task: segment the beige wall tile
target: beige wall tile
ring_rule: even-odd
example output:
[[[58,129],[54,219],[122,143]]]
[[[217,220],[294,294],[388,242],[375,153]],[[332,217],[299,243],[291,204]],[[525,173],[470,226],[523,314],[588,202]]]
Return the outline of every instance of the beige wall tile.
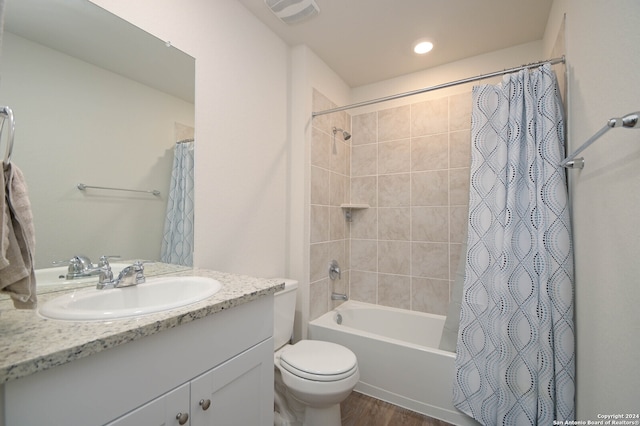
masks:
[[[411,279],[409,276],[379,274],[378,279],[378,304],[401,309],[410,309]]]
[[[349,294],[349,287],[350,271],[344,270],[341,275],[341,278],[334,280],[329,279],[329,292],[335,292],[343,294]]]
[[[449,134],[450,144],[450,167],[453,168],[470,167],[471,159],[471,134],[470,130],[461,130],[463,131],[452,132]]]
[[[442,315],[446,315],[449,301],[449,282],[445,280],[438,280],[412,277],[412,310]]]
[[[383,273],[404,275],[408,275],[411,273],[410,264],[411,246],[409,242],[401,241],[386,241],[382,240],[378,242],[378,272]]]
[[[311,283],[310,286],[309,303],[310,307],[309,316],[310,321],[319,317],[329,310],[328,298],[329,290],[329,286],[328,279],[323,279],[323,280]]]
[[[314,127],[312,130],[311,141],[311,164],[325,169],[330,169],[330,139],[329,135]]]
[[[450,279],[455,281],[457,273],[457,269],[459,265],[460,260],[466,258],[466,254],[462,252],[462,244],[456,244],[450,244]],[[464,272],[463,275],[464,277]]]
[[[331,206],[333,207],[329,207],[329,240],[342,240],[347,238],[346,227],[346,222],[344,214],[343,209],[339,207],[335,207]]]
[[[312,165],[311,170],[310,198],[311,204],[324,205],[329,205],[330,199],[330,171],[313,166]]]
[[[454,131],[466,129],[471,129],[471,119],[472,101],[471,92],[467,92],[462,94],[454,95],[449,98],[449,115],[450,113],[449,131]]]
[[[329,243],[316,243],[310,245],[310,282],[318,281],[327,277],[327,267],[329,260]]]
[[[410,231],[411,227],[410,218],[410,210],[407,206],[402,208],[378,208],[378,220],[379,224],[377,229],[378,233],[377,238],[381,240],[401,240],[406,241],[410,240]]]
[[[411,241],[435,242],[449,242],[449,207],[411,207],[411,217],[412,223],[411,228],[412,232]]]
[[[419,137],[415,137],[411,139],[411,171],[421,171],[445,169],[449,167],[449,139],[448,134],[444,133],[435,135]]]
[[[417,103],[411,105],[411,136],[414,137],[448,132],[448,98],[440,98]]]
[[[468,206],[450,206],[450,242],[455,243],[460,243],[464,242],[463,240],[466,236],[466,232],[468,220]]]
[[[331,135],[330,152],[330,169],[334,172],[344,175],[346,175],[347,167],[347,154],[350,150],[350,146],[343,141],[341,137],[336,137],[335,144]]]
[[[410,205],[410,174],[379,175],[378,179],[378,202],[380,207],[401,207]]]
[[[378,142],[409,138],[410,136],[410,105],[382,110],[378,112]]]
[[[352,211],[352,219],[350,231],[351,232],[350,237],[357,239],[377,239],[378,221],[378,208],[370,208],[368,209],[357,209]]]
[[[352,164],[351,162],[352,177],[373,175],[377,175],[377,144],[369,144],[363,145],[353,146],[352,151]]]
[[[339,206],[344,203],[348,201],[346,195],[346,187],[348,183],[348,180],[346,176],[332,172],[330,174],[330,205],[335,206]]]
[[[352,116],[352,138],[350,139],[352,146],[375,143],[377,142],[377,129],[378,125],[377,120],[377,112],[373,112],[359,115]]]
[[[377,240],[367,240],[351,239],[351,249],[350,253],[351,265],[350,270],[355,270],[373,272],[377,272],[377,258],[378,244]]]
[[[358,271],[352,270],[350,273],[350,282],[349,291],[351,299],[368,303],[377,303],[377,286],[378,274],[369,272]]]
[[[310,205],[310,242],[313,243],[324,242],[329,240],[330,221],[329,218],[329,206],[314,205]]]
[[[450,186],[449,190],[450,194],[450,201],[451,205],[468,205],[469,191],[469,168],[462,168],[460,169],[452,169],[450,172]]]
[[[326,276],[328,276],[329,264],[332,260],[336,260],[338,262],[341,272],[348,269],[346,258],[346,250],[347,240],[339,240],[335,241],[331,241],[329,244],[328,260],[325,266]]]
[[[448,203],[448,170],[434,171],[411,173],[411,204],[414,206],[446,206]]]
[[[461,94],[353,116],[342,112],[314,118],[311,139],[311,277],[315,286],[311,289],[310,314],[313,319],[340,303],[329,300],[331,291],[349,293],[350,299],[427,312],[445,314],[448,305],[450,281],[454,278],[465,233],[467,214],[470,148],[471,93]],[[370,209],[353,211],[353,222],[347,223],[339,206],[343,202],[370,204]],[[328,262],[334,258],[340,262],[344,279],[337,281],[328,281]],[[326,97],[314,92],[314,111],[336,107]],[[352,138],[346,143],[338,134],[334,153],[332,126],[343,128],[352,133]]]
[[[369,177],[355,177],[351,179],[351,203],[365,203],[372,207],[377,207],[377,191],[378,193],[377,185],[377,176],[371,176]]]
[[[431,243],[413,242],[411,249],[411,272],[412,276],[448,280],[449,278],[449,244],[443,243]]]
[[[351,169],[352,157],[352,145],[349,143],[347,143],[347,149],[345,154],[346,158],[346,167],[345,172],[346,176],[350,178],[352,175]]]
[[[389,142],[379,143],[378,146],[378,173],[381,174],[410,172],[411,152],[410,139],[403,139]]]

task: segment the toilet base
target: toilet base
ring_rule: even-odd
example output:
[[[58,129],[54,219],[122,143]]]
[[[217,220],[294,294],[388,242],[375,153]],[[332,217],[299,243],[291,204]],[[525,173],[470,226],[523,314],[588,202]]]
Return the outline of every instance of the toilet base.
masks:
[[[303,426],[302,421],[304,417],[304,406],[297,401],[292,399],[287,390],[284,384],[279,370],[276,368],[274,372],[275,385],[274,390],[274,426]]]
[[[341,417],[340,404],[336,404],[331,406],[322,408],[316,408],[309,406],[306,407],[305,412],[305,418],[303,424],[306,426],[341,426]]]
[[[280,371],[276,368],[274,372],[275,386],[275,402],[274,425],[279,426],[341,426],[341,412],[339,403],[320,408],[307,405],[298,400],[291,394],[283,383]]]

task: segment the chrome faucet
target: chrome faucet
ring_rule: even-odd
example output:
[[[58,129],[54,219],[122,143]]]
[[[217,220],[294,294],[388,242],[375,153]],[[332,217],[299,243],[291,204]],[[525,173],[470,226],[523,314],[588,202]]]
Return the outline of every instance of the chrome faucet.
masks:
[[[332,292],[331,296],[331,300],[339,300],[346,301],[348,300],[348,296],[345,294],[340,293]]]
[[[67,280],[83,278],[100,274],[103,266],[107,263],[109,258],[116,258],[120,256],[102,256],[98,264],[94,266],[89,258],[83,255],[77,255],[66,261],[57,261],[52,263],[55,265],[69,264],[66,277]]]
[[[107,259],[105,259],[106,264],[101,267],[101,271],[98,283],[96,288],[100,290],[134,286],[145,282],[144,269],[143,262],[137,261],[131,265],[124,268],[119,274],[117,278],[113,279],[113,273]]]

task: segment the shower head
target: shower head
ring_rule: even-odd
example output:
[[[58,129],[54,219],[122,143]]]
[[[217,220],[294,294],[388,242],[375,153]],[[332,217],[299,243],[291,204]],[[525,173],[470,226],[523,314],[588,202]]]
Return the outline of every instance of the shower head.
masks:
[[[619,127],[640,129],[640,111],[638,112],[630,113],[621,118],[613,118],[608,121],[608,126],[612,128],[615,127]]]
[[[348,132],[340,128],[334,127],[333,128],[333,132],[334,136],[339,131],[341,131],[343,135],[343,138],[345,141],[350,139],[351,138],[351,134]]]

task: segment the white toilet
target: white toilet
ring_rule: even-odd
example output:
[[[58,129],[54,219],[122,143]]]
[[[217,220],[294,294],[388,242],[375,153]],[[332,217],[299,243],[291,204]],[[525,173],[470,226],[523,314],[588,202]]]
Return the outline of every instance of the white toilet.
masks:
[[[284,279],[285,289],[275,294],[274,321],[275,404],[274,423],[278,425],[335,426],[341,425],[340,404],[352,391],[360,377],[355,354],[350,350],[340,345],[328,342],[312,340],[303,340],[293,345],[289,344],[293,329],[298,281]]]

